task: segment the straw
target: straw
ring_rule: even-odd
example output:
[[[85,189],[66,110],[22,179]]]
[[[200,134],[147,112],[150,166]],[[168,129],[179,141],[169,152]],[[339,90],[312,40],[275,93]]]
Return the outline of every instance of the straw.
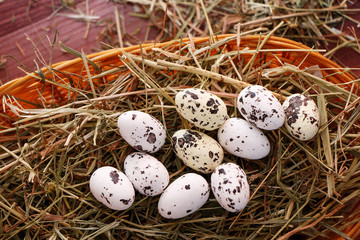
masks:
[[[359,81],[347,69],[322,56],[316,45],[311,47],[273,35],[295,33],[290,24],[308,22],[318,27],[317,17],[324,22],[325,8],[331,16],[347,12],[344,6],[329,6],[327,2],[321,2],[327,7],[318,9],[319,3],[313,3],[313,9],[292,8],[277,1],[268,1],[270,5],[263,5],[249,1],[247,6],[228,8],[244,11],[249,23],[241,25],[241,31],[233,34],[217,34],[220,28],[214,17],[234,1],[204,1],[197,3],[150,1],[136,1],[150,12],[168,10],[166,17],[182,30],[178,24],[189,21],[189,38],[174,39],[159,43],[146,43],[119,49],[115,48],[87,55],[76,51],[60,42],[59,47],[73,55],[74,59],[39,68],[40,72],[31,72],[0,87],[1,98],[0,169],[1,195],[0,207],[1,219],[0,230],[2,239],[57,239],[121,239],[125,238],[142,239],[309,239],[331,236],[357,239],[359,235],[359,208],[357,202],[360,193],[359,114]],[[250,161],[227,154],[224,161],[237,163],[246,171],[251,191],[251,198],[246,208],[240,213],[230,213],[221,208],[211,193],[209,201],[198,211],[180,220],[167,220],[158,214],[157,205],[160,196],[148,197],[137,194],[134,205],[126,211],[114,211],[105,207],[94,198],[88,187],[90,174],[101,166],[112,166],[122,170],[125,157],[134,151],[119,135],[116,122],[119,115],[127,110],[137,110],[149,113],[166,125],[167,141],[161,150],[154,154],[168,169],[172,181],[183,174],[193,172],[175,156],[170,143],[171,135],[180,128],[197,129],[179,115],[174,104],[174,97],[178,91],[191,87],[200,87],[221,97],[227,106],[229,116],[240,116],[236,109],[236,96],[243,88],[253,84],[260,84],[270,90],[281,102],[293,93],[304,93],[317,102],[321,115],[319,133],[311,141],[301,142],[292,137],[284,127],[278,130],[265,132],[272,145],[270,155],[260,160]],[[276,24],[273,31],[264,32],[264,28],[246,29],[250,26],[257,27],[263,20],[256,21],[256,15],[268,16],[270,11],[276,13],[275,19],[288,19],[280,24]],[[228,30],[235,22],[236,13],[228,11],[222,22]],[[204,22],[203,33],[212,30],[214,34],[196,38],[195,33]],[[164,29],[162,39],[170,38],[171,29]],[[216,139],[216,131],[205,132]],[[185,13],[192,13],[190,21]],[[209,182],[211,176],[203,175]],[[345,210],[353,205],[352,211]],[[314,38],[305,40],[312,42]]]

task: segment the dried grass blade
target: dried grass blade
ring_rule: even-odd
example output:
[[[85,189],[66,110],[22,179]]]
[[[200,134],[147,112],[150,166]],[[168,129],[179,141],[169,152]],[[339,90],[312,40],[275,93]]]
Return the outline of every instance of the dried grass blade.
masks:
[[[123,48],[124,47],[122,38],[122,34],[120,22],[120,18],[117,6],[114,6],[114,11],[115,17],[116,27],[118,38],[120,48]]]
[[[344,125],[341,130],[341,136],[344,136],[350,129],[360,118],[360,104],[358,104],[358,105],[355,109],[351,111],[351,115],[348,119],[346,123]],[[360,101],[360,98],[359,99]]]
[[[179,60],[187,61],[191,59],[191,58],[186,57],[179,54],[174,53],[166,51],[160,48],[152,48],[152,51],[156,51],[161,53],[168,57]]]
[[[194,51],[194,55],[199,55],[199,54],[209,50],[218,48],[218,47],[222,46],[227,43],[236,39],[238,37],[236,36],[230,36],[223,39],[217,41],[212,44],[205,46]],[[266,30],[268,30],[265,28],[257,28],[255,29],[241,33],[240,32],[240,36],[243,36]]]
[[[210,34],[209,39],[211,44],[215,42],[216,40],[214,39],[215,37],[209,17],[207,13],[207,10],[204,4],[203,0],[199,0],[205,17],[207,24],[207,25],[209,32],[209,36]]]
[[[350,93],[345,89],[337,85],[322,78],[316,76],[312,74],[308,73],[304,71],[298,70],[300,71],[297,71],[304,80],[307,81],[310,79],[314,81],[316,83],[313,83],[319,85],[322,89],[332,93],[337,93],[337,95],[345,101],[346,101]],[[355,101],[357,97],[356,95],[352,94],[351,93],[350,101]],[[326,75],[325,78],[327,77]]]
[[[257,51],[263,48],[263,47],[269,38],[284,24],[284,21],[282,21],[271,31],[270,31],[260,43],[257,47]],[[249,61],[244,67],[242,70],[243,74],[249,69],[248,73],[250,72],[251,66],[252,66],[257,55],[258,54],[254,54]],[[260,41],[260,38],[259,39]]]
[[[305,201],[298,210],[281,228],[271,239],[272,240],[278,239],[277,237],[291,222],[305,207],[308,203],[310,201],[315,184],[317,178],[315,176],[312,182],[311,186],[309,190],[309,192]]]
[[[151,63],[151,65],[155,66],[159,67],[158,66],[171,70],[181,71],[195,74],[206,77],[222,82],[228,83],[241,89],[242,89],[252,84],[245,82],[220,74],[206,70],[198,68],[191,66],[187,66],[179,64],[173,63],[159,59],[158,61],[157,59],[157,64],[155,63]],[[273,94],[278,98],[282,98],[284,101],[285,97],[280,95],[280,94],[273,92]],[[145,62],[146,65],[150,62]]]
[[[0,201],[0,207],[4,208],[5,209],[11,214],[15,216],[18,220],[24,220],[25,216],[20,213],[13,208],[8,206],[9,205],[5,204],[5,199],[3,199]],[[2,196],[0,197],[2,198]]]
[[[321,144],[323,147],[322,151],[323,150],[326,160],[327,164],[329,168],[334,169],[335,165],[331,148],[330,140],[329,127],[324,127],[326,128],[322,128],[322,130],[320,133],[320,137],[322,141]],[[318,94],[318,106],[320,118],[320,126],[326,125],[328,121],[327,113],[327,109],[326,107],[327,103],[323,93]],[[335,192],[335,181],[334,174],[330,171],[327,175],[327,179],[328,197],[332,197]]]
[[[330,167],[314,155],[314,152],[309,147],[302,143],[300,143],[291,137],[288,132],[282,131],[282,134],[286,135],[288,138],[293,139],[292,141],[296,146],[302,150],[307,154],[321,166],[325,169],[330,172],[333,171],[333,168]]]
[[[90,84],[92,93],[94,98],[98,97],[97,96],[95,88],[90,72],[89,67],[87,63],[87,58],[84,52],[82,50],[81,54],[81,58],[83,59],[84,64],[87,74],[88,80]]]
[[[319,224],[320,224],[333,232],[347,240],[354,240],[346,234],[341,231],[330,225],[325,223],[326,222],[319,222]]]
[[[60,46],[64,51],[69,53],[77,57],[82,59],[83,57],[83,53],[81,53],[65,45],[61,42],[59,44]],[[89,63],[96,71],[100,73],[101,71],[101,70],[95,63],[85,56],[86,61],[83,62],[89,62]]]
[[[130,71],[134,73],[137,77],[145,82],[155,89],[163,96],[174,105],[175,105],[173,98],[172,98],[164,91],[162,89],[149,75],[137,66],[133,60],[134,58],[129,54],[124,51],[122,51],[124,57],[125,55],[125,58],[121,56],[119,56],[123,63],[127,66]],[[143,62],[141,57],[140,59],[143,64],[146,64],[144,60]],[[128,59],[129,61],[125,60]]]
[[[121,222],[119,222],[115,221],[115,222],[108,224],[104,226],[98,230],[93,233],[82,238],[80,239],[82,240],[93,239],[98,236],[106,232],[119,226]]]

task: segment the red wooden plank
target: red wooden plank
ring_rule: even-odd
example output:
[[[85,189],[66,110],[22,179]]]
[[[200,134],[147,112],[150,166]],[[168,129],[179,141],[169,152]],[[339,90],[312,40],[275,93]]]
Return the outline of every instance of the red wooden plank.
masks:
[[[49,0],[37,0],[29,9],[27,1],[5,1],[0,4],[0,15],[5,17],[0,19],[0,56],[9,55],[13,56],[31,69],[36,70],[35,60],[40,67],[44,66],[34,53],[34,47],[32,43],[26,39],[26,33],[38,47],[47,65],[50,61],[51,48],[49,42],[45,36],[47,36],[52,40],[55,34],[55,30],[59,30],[59,41],[63,42],[68,46],[78,51],[82,50],[87,54],[101,50],[101,45],[98,40],[99,33],[107,27],[99,23],[109,20],[114,23],[114,3],[102,0],[89,0],[89,8],[93,15],[100,18],[91,24],[89,33],[86,38],[84,37],[87,27],[87,23],[83,21],[78,21],[63,15],[66,14],[76,14],[77,12],[65,9],[60,11],[54,15],[54,7]],[[122,6],[118,5],[119,13],[124,13],[125,24],[126,32],[131,33],[140,27],[141,31],[136,36],[143,41],[148,22],[135,17],[128,16],[134,10],[131,5]],[[19,64],[12,59],[7,57],[6,60],[5,68],[0,69],[0,82],[4,83],[8,81],[24,75],[22,71],[18,69]],[[73,59],[72,55],[65,53],[57,46],[53,53],[53,63],[66,60]],[[85,1],[78,1],[77,8],[81,9],[86,14]],[[152,32],[151,38],[157,35]],[[16,21],[12,21],[12,17],[13,15]],[[132,43],[137,45],[137,42]]]

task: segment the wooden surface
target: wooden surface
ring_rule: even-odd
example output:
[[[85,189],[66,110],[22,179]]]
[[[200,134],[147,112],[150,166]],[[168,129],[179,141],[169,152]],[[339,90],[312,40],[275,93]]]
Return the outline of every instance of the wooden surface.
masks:
[[[74,58],[74,56],[63,52],[60,47],[56,46],[53,53],[51,53],[51,44],[54,38],[56,29],[59,32],[58,41],[62,41],[65,45],[79,51],[83,51],[87,54],[103,49],[99,37],[104,32],[115,22],[115,5],[112,1],[98,0],[91,0],[88,7],[89,14],[99,18],[89,23],[90,27],[87,34],[88,22],[74,19],[75,15],[79,16],[79,12],[75,9],[79,9],[85,14],[87,9],[84,1],[77,1],[76,7],[72,6],[66,8],[58,4],[53,5],[61,1],[45,0],[2,0],[0,4],[0,56],[2,56],[2,66],[0,69],[0,80],[3,84],[8,81],[24,75],[24,72],[18,68],[19,64],[12,58],[3,56],[10,55],[17,59],[23,64],[31,69],[36,69],[36,64],[40,67],[45,66],[34,52],[35,44],[46,64],[50,64],[51,54],[53,63]],[[133,35],[127,40],[131,43],[136,44],[145,40],[144,38],[148,22],[135,17],[131,17],[129,13],[134,12],[132,5],[117,5],[121,23],[126,27],[121,31],[126,42],[126,35]],[[113,37],[116,43],[118,38],[115,32],[107,37]],[[156,33],[151,32],[149,38],[156,38]],[[138,31],[135,35],[131,33]]]
[[[32,70],[37,70],[37,64],[40,68],[45,65],[50,63],[51,58],[53,63],[74,58],[74,56],[63,52],[59,46],[55,47],[52,54],[50,47],[57,29],[59,33],[58,42],[61,41],[66,45],[78,51],[83,51],[87,54],[101,50],[103,46],[100,38],[105,31],[108,38],[114,38],[114,43],[118,43],[118,38],[115,31],[106,31],[110,29],[114,29],[115,17],[114,10],[116,6],[118,10],[122,27],[123,40],[125,44],[137,44],[146,40],[145,35],[147,27],[151,23],[136,17],[129,16],[134,10],[133,5],[121,5],[119,4],[115,5],[113,1],[99,0],[88,0],[89,6],[87,8],[84,0],[62,0],[62,2],[75,2],[77,5],[65,7],[59,4],[60,0],[0,0],[0,56],[3,56],[0,64],[0,82],[4,83],[8,81],[24,75],[23,71],[19,69],[20,64],[12,58],[4,56],[10,55],[17,59],[24,65]],[[333,59],[338,59],[346,66],[360,69],[360,56],[349,48],[343,48],[337,51]],[[360,36],[359,26],[355,23],[347,21],[345,25],[341,26],[343,32],[353,35],[350,30],[352,27],[359,38]],[[99,17],[90,23],[83,21],[74,19],[74,16],[80,16],[79,10],[85,14],[88,8],[88,15]],[[348,4],[350,8],[360,8],[360,1],[354,1]],[[155,39],[158,34],[158,31],[151,31],[148,39]],[[360,14],[355,12],[350,16],[360,21]],[[360,77],[360,70],[355,70],[354,73]],[[34,53],[35,44],[39,54]]]

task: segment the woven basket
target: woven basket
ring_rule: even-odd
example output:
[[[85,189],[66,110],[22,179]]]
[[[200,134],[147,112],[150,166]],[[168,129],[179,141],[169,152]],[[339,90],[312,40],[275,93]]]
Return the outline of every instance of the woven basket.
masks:
[[[220,35],[212,39],[208,37],[177,40],[162,43],[152,44],[146,44],[120,49],[113,49],[88,55],[86,57],[88,60],[88,69],[85,68],[83,58],[77,58],[72,60],[56,63],[51,66],[52,71],[47,68],[41,69],[41,72],[35,72],[9,82],[0,87],[0,92],[3,102],[0,106],[0,125],[2,129],[13,127],[13,123],[19,119],[19,114],[16,108],[10,106],[18,106],[19,109],[44,108],[49,108],[62,105],[69,102],[75,97],[77,93],[71,92],[66,88],[67,84],[85,91],[90,91],[91,87],[86,79],[91,76],[98,74],[98,70],[104,72],[123,65],[123,62],[119,60],[119,55],[123,55],[124,52],[140,56],[145,53],[150,53],[155,48],[166,48],[166,52],[174,52],[178,51],[180,47],[190,43],[196,48],[204,46],[211,41],[222,43],[212,50],[214,53],[220,49],[225,49],[227,52],[248,49],[250,53],[242,53],[241,56],[245,64],[253,58],[259,64],[268,64],[268,68],[273,68],[289,64],[297,66],[301,69],[310,68],[317,65],[321,71],[323,78],[328,81],[337,84],[346,83],[356,80],[353,76],[338,65],[310,48],[299,43],[286,39],[278,37],[254,36],[241,36],[240,41],[237,35]],[[96,78],[92,78],[93,83],[96,87],[109,82],[117,78],[118,74],[114,72]],[[356,222],[343,231],[351,238],[356,239],[360,236],[360,222]],[[351,219],[347,219],[342,221],[351,221],[360,216],[356,216]],[[358,88],[356,81],[353,86],[354,89]],[[342,239],[338,235],[332,239]],[[266,50],[259,54],[259,49]],[[350,88],[348,85],[344,84],[344,88]],[[186,47],[183,52],[188,51]],[[356,208],[360,207],[357,203]]]
[[[15,97],[24,109],[37,107],[41,106],[46,107],[60,105],[65,102],[74,97],[74,93],[69,93],[67,89],[60,85],[71,84],[80,89],[84,89],[89,88],[89,82],[82,80],[87,78],[87,73],[84,67],[84,63],[82,58],[77,58],[72,60],[56,63],[50,67],[58,74],[54,77],[47,68],[43,68],[41,73],[33,73],[23,77],[11,81],[0,87],[0,97],[7,96]],[[310,48],[299,43],[287,39],[276,37],[270,37],[260,49],[282,49],[278,52],[272,51],[264,59],[264,55],[258,54],[255,55],[256,59],[262,58],[263,63],[270,63],[269,67],[277,67],[289,63],[303,69],[318,65],[322,72],[322,74],[327,81],[338,84],[352,81],[356,79],[349,73],[344,70],[337,64],[323,56],[319,53],[314,51],[309,52]],[[104,71],[122,65],[118,56],[124,51],[128,53],[140,55],[141,51],[150,52],[154,48],[161,48],[166,46],[168,51],[175,51],[179,49],[180,44],[184,45],[189,43],[191,39],[182,39],[182,41],[173,41],[155,44],[145,44],[141,46],[134,46],[122,49],[114,49],[88,55],[87,58],[97,65],[100,70]],[[239,48],[237,46],[237,42],[236,35],[220,35],[216,37],[216,41],[220,41],[228,38],[232,39],[219,48],[226,46],[227,51],[242,50],[246,48],[250,50],[259,50],[259,42],[264,40],[265,36],[241,36]],[[0,107],[0,112],[6,114],[6,116],[0,116],[0,126],[10,126],[17,118],[17,114],[3,104]],[[93,80],[96,85],[110,81],[117,77],[116,73]],[[207,43],[210,39],[207,37],[203,38],[193,38],[193,44],[198,45]],[[245,63],[250,60],[254,54],[250,53],[248,54],[242,54]],[[90,74],[94,74],[95,70],[93,65],[88,65]],[[67,72],[73,74],[70,79],[66,74]],[[283,51],[287,49],[291,49],[291,51]],[[12,101],[8,97],[6,101]],[[77,75],[82,77],[73,77]]]

